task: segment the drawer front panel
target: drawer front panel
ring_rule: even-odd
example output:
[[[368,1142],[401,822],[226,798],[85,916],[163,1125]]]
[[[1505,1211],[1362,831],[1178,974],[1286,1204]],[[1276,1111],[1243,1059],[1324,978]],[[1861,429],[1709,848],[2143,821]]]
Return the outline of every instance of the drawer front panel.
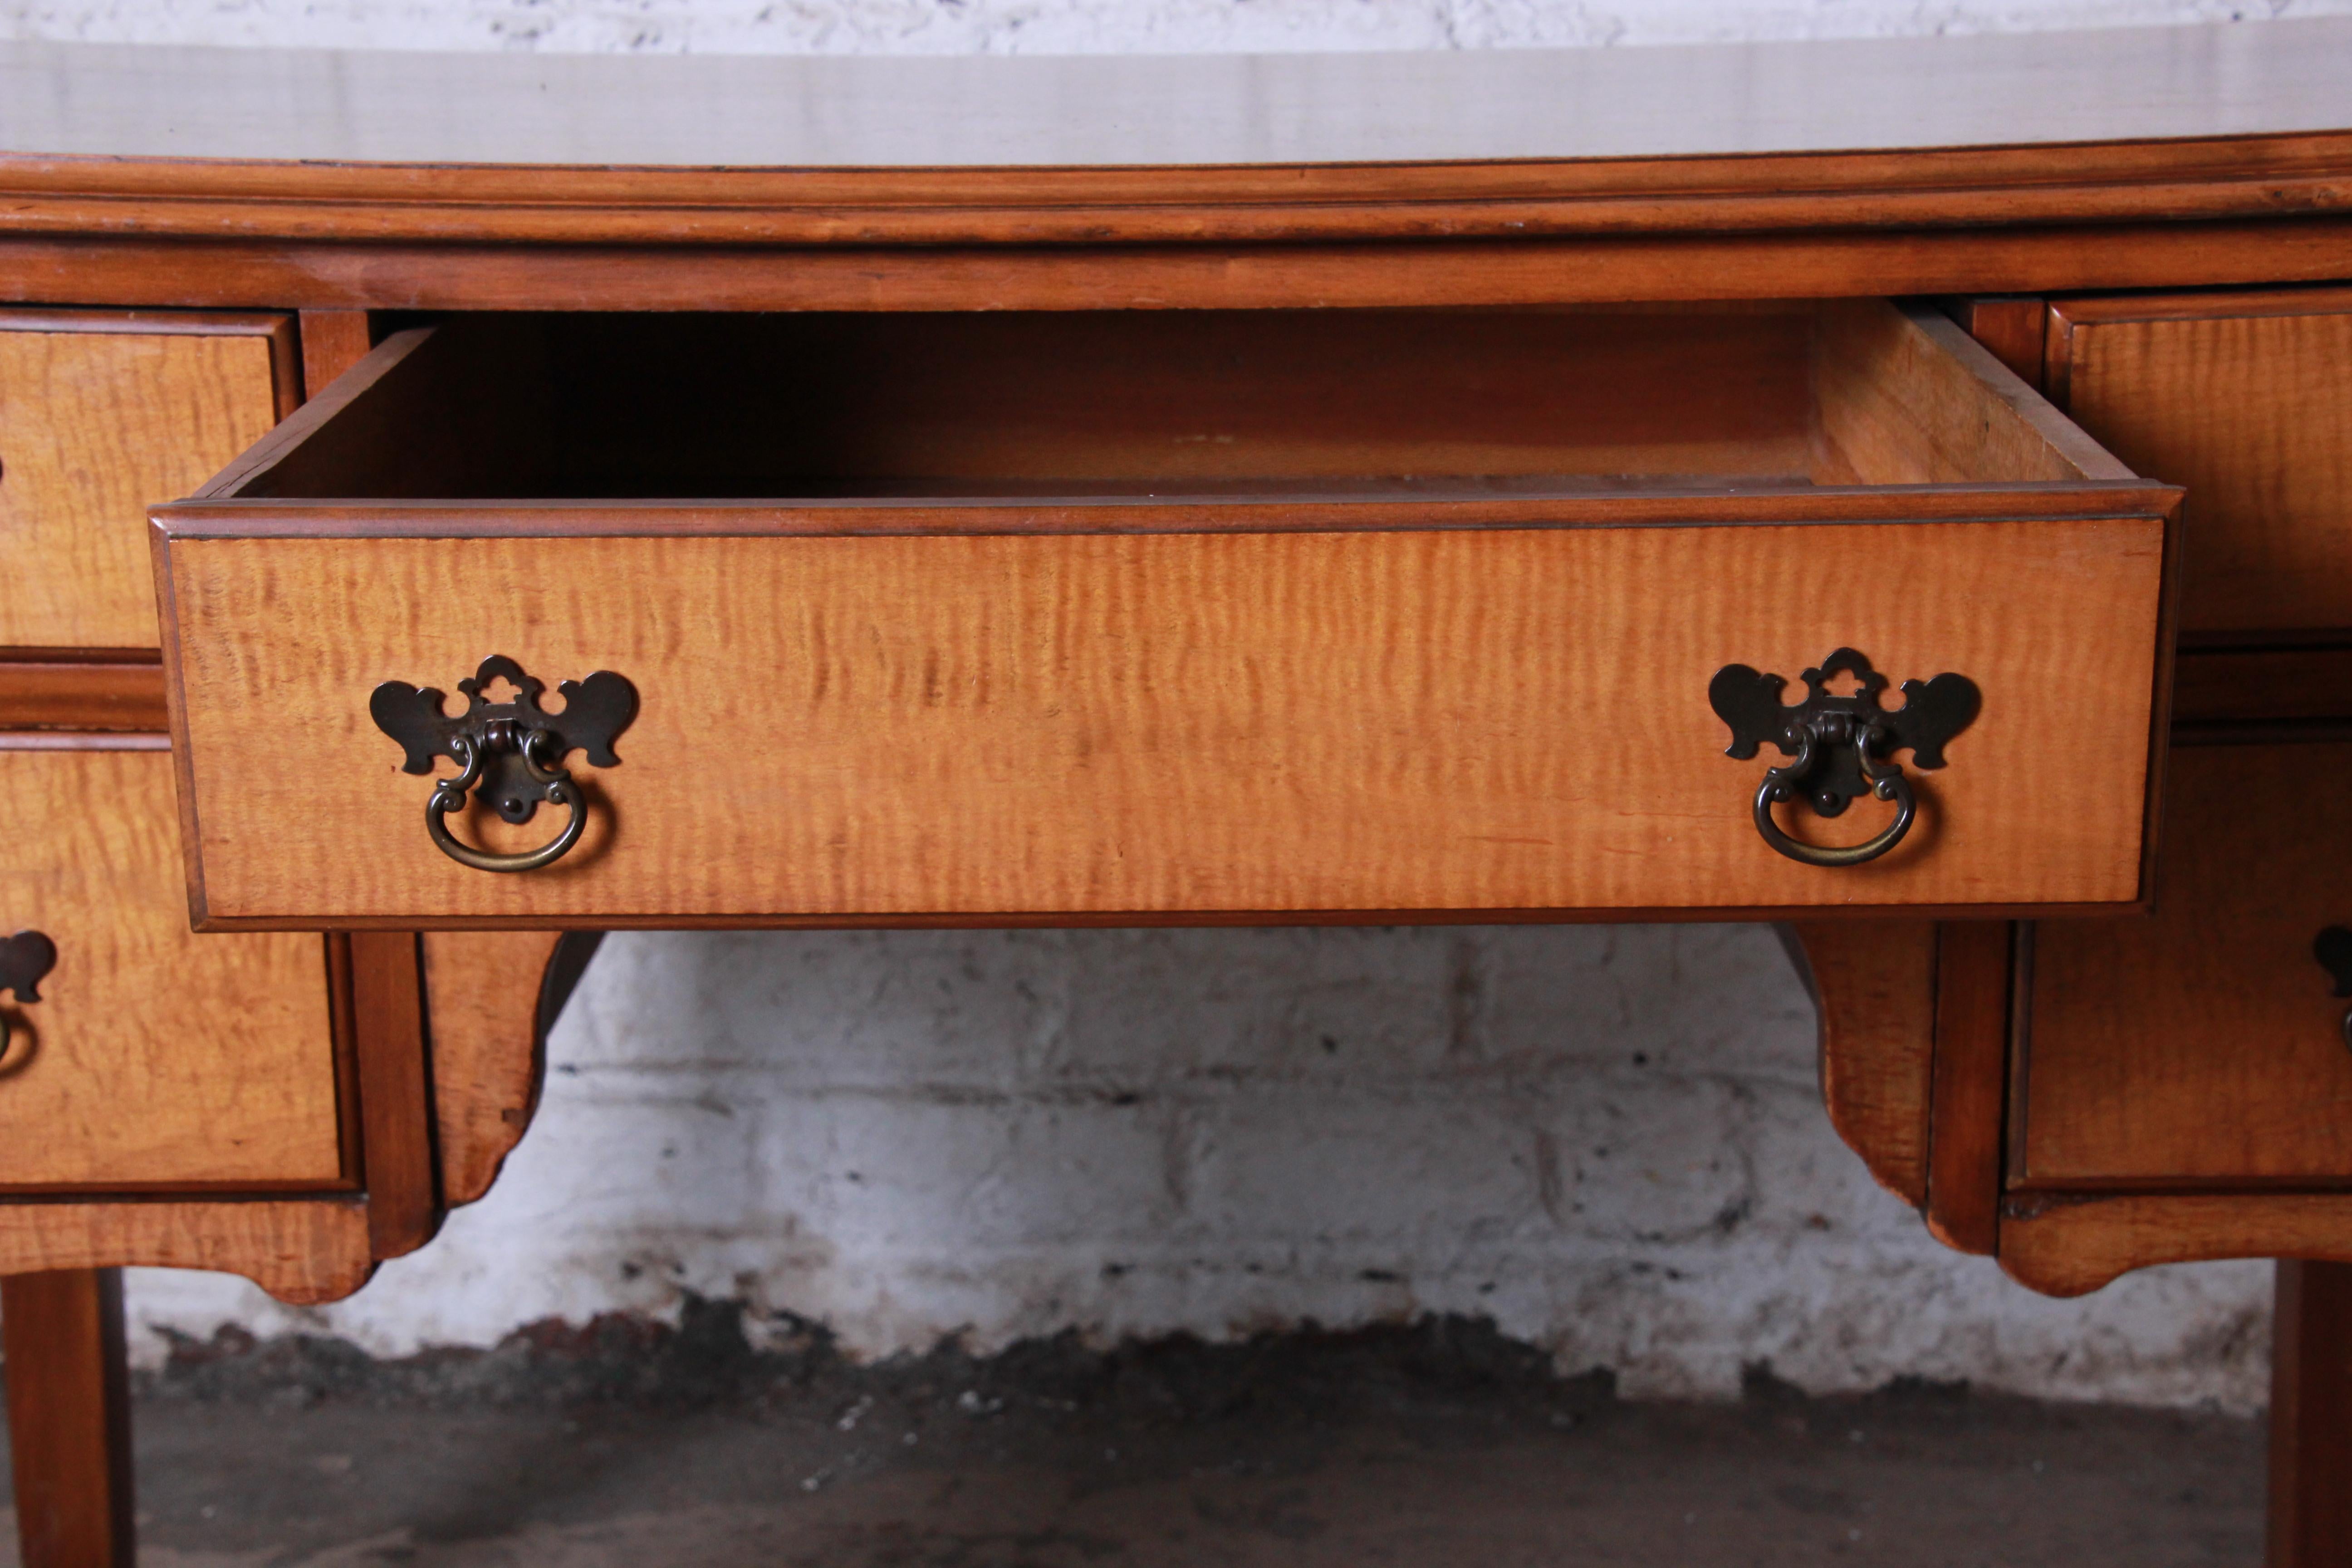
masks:
[[[2012,1180],[2025,1185],[2260,1182],[2352,1182],[2352,1058],[2333,981],[2313,954],[2321,930],[2352,921],[2352,743],[2180,747],[2170,758],[2155,915],[2145,921],[2051,922],[2037,927],[2023,1065],[2022,1130],[2013,1127]]]
[[[290,328],[283,317],[142,317],[154,330],[128,330],[122,315],[0,310],[0,560],[8,571],[8,593],[0,598],[0,647],[152,647],[158,640],[144,522],[146,507],[187,492],[270,428],[278,415]]]
[[[211,922],[653,922],[688,919],[1211,918],[1228,912],[1602,910],[1906,905],[2102,905],[2138,897],[2165,526],[2128,516],[2053,521],[831,537],[173,538],[165,548],[174,608],[175,721],[186,740],[203,913]],[[1795,677],[1843,644],[1897,680],[1960,670],[1981,687],[1982,710],[1938,773],[1915,770],[1922,826],[1882,861],[1827,870],[1775,855],[1749,818],[1767,759],[1730,761],[1708,681],[1734,661]],[[573,769],[595,792],[578,850],[544,870],[499,876],[461,867],[433,848],[422,822],[427,788],[369,718],[369,691],[386,679],[451,689],[488,654],[509,654],[547,682],[617,670],[641,699],[614,767]],[[560,810],[514,830],[477,810],[457,832],[500,850],[551,837]],[[1869,837],[1893,809],[1865,799],[1838,823],[1790,828],[1828,843]]]
[[[344,1175],[323,941],[314,934],[198,936],[188,931],[169,755],[161,750],[0,749],[0,921],[8,931],[40,931],[55,943],[56,961],[28,1003],[0,993],[0,1015],[10,1022],[8,1054],[0,1059],[0,1186],[117,1189],[191,1184],[334,1186]]]
[[[2085,430],[2138,471],[2186,487],[2189,493],[2181,627],[2185,635],[2352,628],[2352,289],[2072,300],[2053,307],[2052,393]]]

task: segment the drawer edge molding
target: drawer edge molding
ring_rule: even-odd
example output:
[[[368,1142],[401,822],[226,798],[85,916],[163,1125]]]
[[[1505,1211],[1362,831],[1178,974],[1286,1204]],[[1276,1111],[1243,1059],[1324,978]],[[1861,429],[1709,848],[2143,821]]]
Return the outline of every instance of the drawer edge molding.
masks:
[[[2086,479],[1810,488],[1786,491],[1694,487],[1597,498],[1589,492],[1467,499],[1366,500],[1304,495],[1254,500],[1148,501],[1051,496],[879,503],[807,499],[630,503],[559,500],[499,500],[494,504],[438,500],[353,502],[199,496],[150,509],[156,545],[225,540],[436,540],[630,538],[837,538],[1101,534],[1305,533],[1651,527],[1833,526],[1854,522],[1954,523],[2171,517],[2185,492],[2159,482]],[[1587,516],[1565,520],[1558,514],[1570,505]]]
[[[2315,1193],[2252,1194],[2191,1194],[2014,1195],[2004,1204],[2000,1218],[1998,1261],[2008,1276],[2042,1294],[2063,1297],[2085,1295],[2136,1269],[2173,1263],[2273,1257],[2352,1262],[2352,1194]]]
[[[136,649],[132,657],[121,657],[110,650],[98,651],[0,649],[0,731],[37,731],[163,734],[168,731],[168,714],[159,653]]]

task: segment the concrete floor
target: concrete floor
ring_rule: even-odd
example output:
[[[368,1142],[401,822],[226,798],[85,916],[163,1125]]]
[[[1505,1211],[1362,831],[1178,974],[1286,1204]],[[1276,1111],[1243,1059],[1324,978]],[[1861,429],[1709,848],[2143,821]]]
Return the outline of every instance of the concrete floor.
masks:
[[[1861,1565],[2256,1564],[2261,1557],[2261,1430],[2244,1418],[2028,1403],[1912,1387],[1851,1400],[1807,1400],[1760,1376],[1738,1405],[1686,1406],[1618,1403],[1603,1379],[1554,1380],[1531,1352],[1463,1323],[1367,1334],[1282,1336],[1223,1350],[1180,1342],[1095,1354],[1059,1341],[980,1362],[950,1354],[857,1370],[814,1343],[803,1355],[751,1356],[724,1341],[697,1348],[631,1327],[388,1367],[319,1342],[193,1346],[161,1378],[145,1378],[137,1412],[143,1563],[154,1568],[491,1567],[1078,1568],[1082,1565]]]

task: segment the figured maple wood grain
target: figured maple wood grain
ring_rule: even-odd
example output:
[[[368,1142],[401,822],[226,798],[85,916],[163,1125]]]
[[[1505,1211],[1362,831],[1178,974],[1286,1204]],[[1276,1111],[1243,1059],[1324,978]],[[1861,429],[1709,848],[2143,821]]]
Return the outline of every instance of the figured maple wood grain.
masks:
[[[2352,291],[2335,290],[2062,302],[2053,308],[2052,385],[2075,420],[2138,471],[2186,486],[2191,497],[2181,616],[2185,635],[2352,626]]]
[[[322,942],[316,936],[201,937],[190,934],[181,879],[170,758],[163,751],[0,750],[0,929],[45,931],[58,945],[58,961],[34,1004],[0,998],[0,1014],[12,1023],[10,1053],[0,1060],[0,1112],[18,1133],[0,1142],[0,1185],[116,1188],[160,1184],[292,1184],[331,1187],[344,1177]]]
[[[2100,1289],[2128,1271],[2163,1264],[2246,1258],[2297,1258],[2352,1262],[2352,1194],[2247,1194],[2188,1193],[2159,1194],[2100,1194],[2079,1198],[2011,1198],[2000,1216],[1999,1264],[2012,1279],[2047,1295],[2077,1296]]]
[[[2352,897],[2343,873],[2352,845],[2352,743],[2178,747],[2171,758],[2155,914],[2138,921],[2043,923],[2036,940],[2021,1163],[2011,1184],[2055,1188],[2096,1182],[2352,1181],[2352,1059],[2341,1030],[2347,1002],[2330,995],[2334,982],[2313,956],[2313,938],[2329,924],[2352,924]]]
[[[1789,928],[1798,937],[1819,1016],[1821,1085],[1832,1125],[1881,1184],[1917,1207],[1927,1205],[1929,1104],[1935,1037],[1936,925],[1928,921],[1886,921],[1798,923]]]
[[[2026,522],[1050,536],[173,540],[168,548],[206,916],[328,922],[357,917],[491,915],[553,923],[661,916],[1499,909],[2117,902],[2137,897],[2162,529],[2155,519]],[[1799,673],[1845,641],[1899,675],[1964,669],[1983,688],[1983,715],[1920,787],[1924,825],[1901,849],[1864,869],[1823,872],[1772,854],[1748,818],[1763,762],[1733,763],[1705,691],[1726,661]],[[462,868],[429,846],[421,818],[426,790],[366,715],[367,692],[388,678],[448,688],[495,650],[552,680],[612,668],[635,682],[643,706],[612,770],[582,770],[595,795],[582,847],[546,872],[498,878]],[[2027,770],[1969,761],[2033,754],[2063,724],[2070,766]],[[1826,564],[1862,582],[1903,582],[1909,592],[1820,598]],[[304,712],[300,767],[254,764],[290,744],[281,712]],[[556,824],[493,832],[476,814],[462,828],[509,847]],[[1870,802],[1834,826],[1847,838],[1876,830]]]
[[[67,1202],[22,1199],[0,1202],[0,1274],[114,1266],[151,1266],[221,1270],[250,1279],[278,1299],[293,1304],[315,1304],[342,1299],[361,1288],[373,1272],[364,1198],[337,1198],[198,1201]]]
[[[274,345],[263,329],[279,319],[260,317],[222,331],[122,331],[121,318],[0,310],[0,558],[7,568],[7,592],[0,596],[0,646],[153,647],[159,641],[142,521],[148,505],[186,494],[273,425],[279,407]]]
[[[539,1010],[547,965],[561,937],[554,932],[426,933],[424,954],[432,1032],[432,1077],[437,1120],[441,1199],[449,1207],[474,1201],[488,1192],[506,1157],[527,1128],[537,1100],[542,1060]]]

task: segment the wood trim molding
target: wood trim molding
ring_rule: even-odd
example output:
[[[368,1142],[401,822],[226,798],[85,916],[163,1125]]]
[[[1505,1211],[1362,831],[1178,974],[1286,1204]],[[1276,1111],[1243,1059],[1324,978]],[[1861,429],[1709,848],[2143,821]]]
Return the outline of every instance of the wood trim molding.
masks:
[[[1371,163],[1078,167],[711,168],[387,164],[27,155],[0,156],[0,230],[271,240],[718,247],[1212,244],[2019,226],[2260,217],[2337,211],[2352,193],[2352,132],[1916,151]]]
[[[2176,320],[2200,321],[2290,317],[2352,311],[2352,288],[2305,287],[2284,289],[2258,289],[2223,292],[2160,293],[2082,299],[2063,299],[2049,301],[2053,323],[2072,326]]]
[[[291,318],[281,312],[184,310],[119,310],[90,308],[54,308],[11,310],[7,324],[11,331],[105,333],[147,336],[261,336],[272,339],[274,350],[281,338],[290,346]]]
[[[376,1266],[368,1247],[368,1203],[355,1196],[297,1200],[140,1201],[30,1200],[0,1205],[0,1274],[126,1265],[205,1268],[240,1274],[289,1304],[316,1304],[346,1298],[367,1281]]]
[[[37,301],[107,297],[132,304],[396,310],[894,310],[1472,306],[2074,290],[2329,281],[2352,276],[2352,218],[2316,213],[2179,223],[2150,219],[1911,229],[1826,226],[1747,232],[1725,229],[1465,240],[1451,234],[1400,245],[1377,239],[1275,244],[828,246],[783,250],[759,245],[488,244],[408,240],[205,238],[11,228],[0,220],[0,300]]]
[[[253,539],[481,539],[851,537],[1422,531],[1439,507],[1448,528],[1538,528],[1819,526],[1861,522],[1940,523],[2087,521],[2135,517],[2171,518],[2179,510],[2180,489],[2149,481],[2052,481],[1763,490],[1724,487],[1605,495],[1577,491],[1506,498],[1433,495],[1407,500],[1282,494],[1269,501],[1160,499],[1135,505],[1051,497],[910,503],[810,500],[644,504],[522,500],[339,501],[244,498],[224,492],[256,477],[309,432],[300,421],[289,421],[218,476],[197,498],[151,509],[155,537],[166,542]],[[1564,502],[1578,509],[1575,520],[1561,520]]]
[[[65,656],[0,662],[0,731],[86,731],[162,734],[168,731],[163,671],[151,655],[138,662],[110,658],[79,659]]]
[[[2160,1264],[2248,1258],[2295,1258],[2352,1263],[2352,1194],[2018,1194],[2005,1201],[2000,1219],[2000,1267],[2013,1279],[2037,1291],[2064,1298],[2099,1289],[2126,1272]]]

